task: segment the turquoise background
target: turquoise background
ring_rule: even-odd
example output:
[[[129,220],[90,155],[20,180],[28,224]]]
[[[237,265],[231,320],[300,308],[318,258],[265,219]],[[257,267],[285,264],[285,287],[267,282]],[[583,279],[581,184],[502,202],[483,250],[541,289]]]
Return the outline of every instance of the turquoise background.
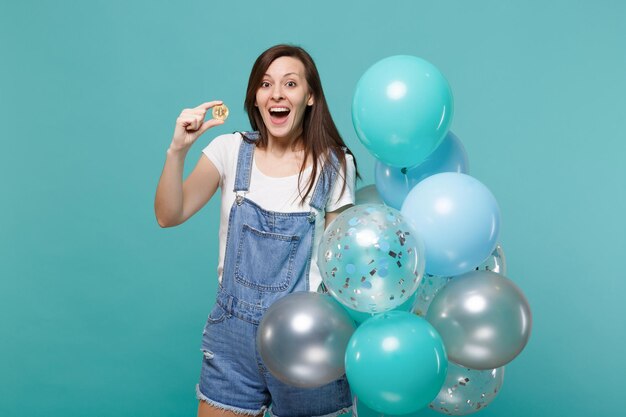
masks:
[[[526,350],[507,367],[503,391],[482,416],[621,415],[621,390],[626,372],[623,350],[626,341],[624,255],[626,247],[626,179],[624,119],[626,112],[626,3],[619,1],[505,1],[501,0],[413,1],[83,1],[3,1],[0,5],[0,393],[0,416],[191,416],[197,411],[194,388],[199,373],[201,332],[214,297],[216,285],[218,197],[180,228],[161,230],[153,215],[153,197],[177,116],[182,109],[213,99],[223,99],[232,109],[228,123],[203,136],[190,152],[187,171],[194,165],[203,146],[216,134],[249,128],[242,104],[251,63],[263,49],[280,42],[298,43],[310,51],[318,64],[331,110],[344,137],[357,156],[364,186],[373,182],[374,160],[358,141],[351,124],[350,105],[357,80],[375,61],[394,54],[412,54],[429,60],[445,74],[451,84],[456,106],[452,129],[468,148],[470,173],[490,188],[500,204],[503,218],[501,240],[508,260],[509,276],[525,291],[534,313],[534,330]]]

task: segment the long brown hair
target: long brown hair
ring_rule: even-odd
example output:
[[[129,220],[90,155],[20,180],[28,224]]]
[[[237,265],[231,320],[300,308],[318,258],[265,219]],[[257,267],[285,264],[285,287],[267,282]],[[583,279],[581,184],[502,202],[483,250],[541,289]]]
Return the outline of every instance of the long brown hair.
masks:
[[[268,142],[267,128],[258,109],[255,105],[257,91],[260,87],[266,72],[273,61],[281,57],[291,57],[301,61],[305,69],[305,78],[314,100],[313,106],[307,106],[303,118],[303,131],[304,159],[299,171],[298,184],[307,161],[310,155],[313,161],[312,172],[309,181],[305,186],[306,190],[303,194],[299,186],[299,191],[303,201],[311,193],[319,167],[320,157],[324,163],[333,163],[330,157],[330,151],[335,154],[341,168],[346,172],[346,162],[344,148],[353,156],[356,170],[356,160],[353,154],[346,146],[331,116],[323,91],[319,74],[315,64],[310,55],[301,47],[284,44],[280,44],[272,47],[263,52],[257,59],[252,68],[248,84],[244,106],[249,118],[252,129],[260,132],[260,138],[257,144],[261,149],[267,147]],[[346,184],[344,180],[342,190],[342,194]],[[340,172],[339,166],[335,166],[336,171]],[[356,177],[360,177],[357,170]]]

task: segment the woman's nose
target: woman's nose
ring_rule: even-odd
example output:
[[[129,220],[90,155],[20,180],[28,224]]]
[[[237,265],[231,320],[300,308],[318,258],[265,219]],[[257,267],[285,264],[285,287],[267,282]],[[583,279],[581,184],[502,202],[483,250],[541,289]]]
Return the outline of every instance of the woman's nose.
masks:
[[[276,85],[273,90],[272,93],[272,98],[276,100],[279,100],[283,98],[283,95],[282,90],[280,85]]]

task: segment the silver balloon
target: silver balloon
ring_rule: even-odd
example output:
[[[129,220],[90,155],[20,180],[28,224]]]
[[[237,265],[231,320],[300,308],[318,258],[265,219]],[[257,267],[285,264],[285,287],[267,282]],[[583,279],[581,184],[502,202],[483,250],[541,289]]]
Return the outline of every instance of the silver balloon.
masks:
[[[430,304],[426,318],[435,328],[442,338],[450,361],[469,368],[483,370],[501,367],[512,360],[523,350],[529,338],[532,325],[532,318],[530,308],[524,294],[512,281],[503,276],[490,271],[474,271],[454,278],[440,291]]]
[[[276,302],[267,310],[258,327],[257,346],[265,366],[276,378],[287,384],[305,388],[319,387],[337,379],[345,373],[344,356],[348,342],[355,329],[355,324],[346,311],[328,295],[311,292],[298,292],[287,295]]]
[[[492,402],[499,393],[503,383],[504,375],[504,367],[488,370],[474,370],[462,367],[450,362],[446,379],[437,397],[429,405],[430,408],[440,413],[448,415],[460,416],[474,413],[481,410]]]
[[[498,244],[491,254],[481,265],[476,268],[476,270],[482,270],[491,271],[505,276],[507,272],[505,255],[501,245]]]
[[[374,184],[362,187],[355,192],[355,205],[366,204],[384,204],[384,203],[376,188]]]

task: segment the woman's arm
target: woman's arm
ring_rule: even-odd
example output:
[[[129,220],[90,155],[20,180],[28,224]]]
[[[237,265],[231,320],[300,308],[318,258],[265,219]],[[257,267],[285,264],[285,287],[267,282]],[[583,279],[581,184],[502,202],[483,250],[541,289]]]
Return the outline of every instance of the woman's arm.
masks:
[[[219,185],[220,175],[216,167],[206,156],[202,155],[195,168],[183,183],[182,178],[184,156],[171,153],[168,149],[168,154],[163,172],[160,179],[155,199],[155,212],[158,223],[162,227],[170,227],[178,225],[186,221],[209,201],[216,191]]]
[[[325,217],[325,230],[329,225],[330,223],[344,211],[354,206],[352,204],[348,204],[335,211],[331,212],[326,212]]]
[[[168,227],[175,226],[184,222],[206,204],[214,194],[219,184],[220,174],[212,162],[207,157],[202,156],[194,169],[187,179],[183,182],[184,163],[188,151],[198,137],[212,127],[223,123],[223,121],[212,119],[204,122],[205,114],[210,108],[221,103],[221,101],[214,101],[205,103],[193,109],[185,109],[177,119],[173,139],[168,151],[163,171],[158,184],[155,199],[155,214],[160,227]]]
[[[354,206],[355,199],[356,173],[354,158],[351,154],[346,154],[346,170],[341,169],[336,181],[331,191],[331,195],[329,204],[326,208],[331,208],[332,212],[327,209],[325,217],[325,228],[340,214],[344,211]],[[339,209],[335,207],[340,206]]]

